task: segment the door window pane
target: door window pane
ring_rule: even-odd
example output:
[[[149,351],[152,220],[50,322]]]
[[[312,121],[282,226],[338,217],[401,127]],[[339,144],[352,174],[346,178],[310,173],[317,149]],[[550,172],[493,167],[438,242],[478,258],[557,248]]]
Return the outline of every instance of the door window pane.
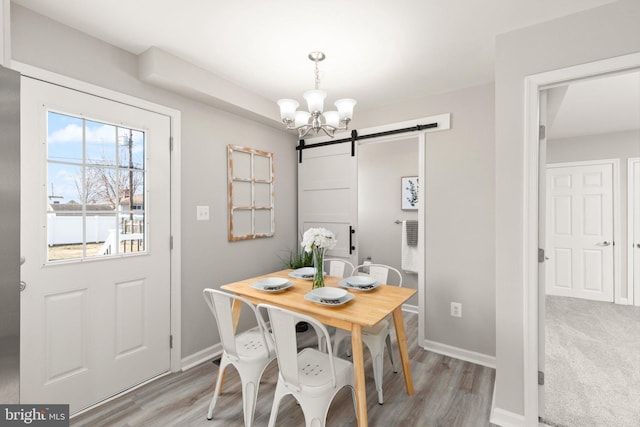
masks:
[[[47,116],[48,120],[47,131],[47,143],[48,159],[51,161],[82,163],[83,159],[83,120],[79,118],[52,112],[48,112]]]
[[[48,148],[47,235],[48,261],[71,260],[146,252],[145,189],[144,153],[145,149],[145,134],[141,131],[57,113],[48,112]]]
[[[87,163],[96,165],[109,166],[116,166],[116,126],[96,122],[87,120],[85,123],[85,129],[86,153]]]

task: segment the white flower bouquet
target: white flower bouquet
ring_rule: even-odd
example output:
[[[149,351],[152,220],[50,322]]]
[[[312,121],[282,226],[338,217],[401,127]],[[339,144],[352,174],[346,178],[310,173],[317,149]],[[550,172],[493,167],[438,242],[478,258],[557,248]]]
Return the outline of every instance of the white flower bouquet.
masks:
[[[335,247],[337,242],[334,233],[325,228],[308,228],[303,235],[303,239],[301,244],[304,248],[306,252],[311,252],[314,248],[331,249]]]
[[[324,287],[324,270],[323,268],[324,254],[327,249],[331,249],[335,247],[337,242],[334,233],[325,228],[310,228],[304,232],[301,244],[305,251],[312,252],[315,271],[312,288]]]

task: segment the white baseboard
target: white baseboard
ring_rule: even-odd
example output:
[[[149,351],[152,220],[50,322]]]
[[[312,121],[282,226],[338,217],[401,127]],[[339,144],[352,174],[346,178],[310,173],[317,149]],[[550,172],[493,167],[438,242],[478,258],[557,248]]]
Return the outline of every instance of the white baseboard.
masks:
[[[407,304],[403,304],[402,309],[403,311],[416,314],[419,314],[419,307],[415,305]]]
[[[491,412],[490,423],[494,424],[501,427],[526,427],[526,421],[524,416],[519,414],[514,413],[503,409],[494,407]]]
[[[495,357],[476,352],[471,351],[429,340],[424,340],[421,345],[426,350],[452,357],[469,362],[495,369]]]
[[[491,410],[490,419],[490,423],[502,427],[523,427],[526,425],[524,416],[510,412],[500,408],[495,408],[496,398],[495,400],[496,392],[495,381],[494,386],[492,398]]]
[[[214,345],[197,352],[182,359],[181,362],[182,371],[185,371],[206,361],[214,359],[218,357],[222,354],[222,347],[221,343],[219,343]]]

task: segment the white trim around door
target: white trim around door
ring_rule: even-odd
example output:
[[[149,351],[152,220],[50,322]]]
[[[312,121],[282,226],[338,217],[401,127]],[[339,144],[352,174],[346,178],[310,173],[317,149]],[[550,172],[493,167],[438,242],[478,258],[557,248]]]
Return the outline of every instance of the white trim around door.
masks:
[[[630,305],[640,306],[640,266],[638,266],[640,254],[640,157],[638,158],[629,158],[627,169],[627,271],[627,291],[628,299],[627,303]]]
[[[539,145],[539,113],[540,91],[552,85],[563,84],[580,79],[594,77],[607,73],[623,72],[640,67],[640,53],[630,54],[528,76],[524,83],[524,142],[525,164],[523,172],[524,183],[522,204],[524,230],[522,251],[524,257],[523,282],[525,287],[523,305],[523,330],[524,356],[523,365],[524,387],[524,425],[531,427],[538,426],[538,274],[538,191]]]
[[[170,300],[171,312],[170,328],[172,339],[170,370],[175,373],[181,370],[181,262],[181,227],[181,214],[180,172],[181,158],[180,154],[181,116],[180,111],[95,85],[58,74],[16,61],[11,61],[11,69],[18,71],[23,75],[54,84],[108,99],[170,117],[170,131],[172,142],[172,148],[170,164],[171,172],[170,184],[171,198],[171,235],[172,239]]]

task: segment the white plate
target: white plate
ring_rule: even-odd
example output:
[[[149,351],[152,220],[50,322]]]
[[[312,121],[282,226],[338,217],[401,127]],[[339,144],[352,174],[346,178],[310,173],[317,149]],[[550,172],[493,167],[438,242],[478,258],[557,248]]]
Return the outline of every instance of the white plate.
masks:
[[[375,280],[373,284],[360,286],[353,285],[344,280],[343,280],[338,283],[338,285],[344,288],[358,291],[362,291],[364,292],[373,290],[377,288],[380,284],[376,281]]]
[[[258,281],[251,284],[250,286],[255,289],[266,292],[275,293],[281,292],[293,286],[293,283],[285,279],[286,283],[278,287],[266,287],[263,281]]]
[[[317,288],[312,290],[311,293],[313,296],[323,300],[338,300],[346,296],[347,292],[343,289],[332,287],[323,287]]]
[[[269,277],[261,279],[260,278],[259,282],[262,283],[265,289],[274,288],[279,288],[289,282],[288,279],[279,277]]]
[[[373,284],[376,282],[375,278],[374,278],[370,276],[353,276],[345,279],[343,280],[346,282],[350,285],[357,287],[368,286]]]
[[[289,273],[289,276],[292,277],[305,280],[313,280],[314,278],[315,272],[315,268],[313,267],[304,267],[295,270]],[[326,273],[323,274],[326,275]]]
[[[346,295],[338,300],[327,300],[321,299],[316,296],[311,292],[305,294],[304,298],[309,301],[322,305],[335,307],[340,306],[354,299],[354,295],[350,293],[346,293]]]
[[[296,275],[303,276],[313,276],[315,273],[315,268],[313,267],[302,267],[304,268],[300,268],[293,271]]]

